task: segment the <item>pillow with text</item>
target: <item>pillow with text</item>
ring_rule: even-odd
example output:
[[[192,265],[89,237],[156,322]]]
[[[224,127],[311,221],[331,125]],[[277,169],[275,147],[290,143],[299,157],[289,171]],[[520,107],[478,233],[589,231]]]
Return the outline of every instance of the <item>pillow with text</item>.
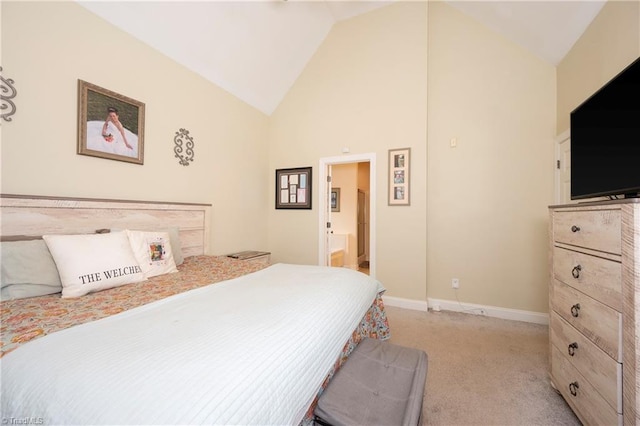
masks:
[[[43,237],[56,264],[62,283],[62,298],[68,298],[79,297],[93,292],[145,280],[146,279],[139,264],[132,250],[126,232],[118,233],[69,235],[47,235]]]

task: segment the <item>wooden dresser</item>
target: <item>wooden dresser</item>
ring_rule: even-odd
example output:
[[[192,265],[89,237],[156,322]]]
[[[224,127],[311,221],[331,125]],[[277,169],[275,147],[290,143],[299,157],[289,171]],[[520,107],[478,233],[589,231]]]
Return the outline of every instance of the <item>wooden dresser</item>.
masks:
[[[640,424],[639,396],[640,340],[635,336],[640,330],[640,227],[640,199],[631,199],[556,206],[550,207],[550,358],[552,384],[562,395],[583,423],[589,425]]]

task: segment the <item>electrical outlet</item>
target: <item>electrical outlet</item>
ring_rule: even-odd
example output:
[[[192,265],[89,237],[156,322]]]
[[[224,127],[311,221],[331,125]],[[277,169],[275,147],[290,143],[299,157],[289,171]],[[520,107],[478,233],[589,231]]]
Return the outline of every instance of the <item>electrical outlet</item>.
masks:
[[[451,282],[452,286],[452,288],[457,289],[459,288],[459,279],[455,278],[453,278]]]

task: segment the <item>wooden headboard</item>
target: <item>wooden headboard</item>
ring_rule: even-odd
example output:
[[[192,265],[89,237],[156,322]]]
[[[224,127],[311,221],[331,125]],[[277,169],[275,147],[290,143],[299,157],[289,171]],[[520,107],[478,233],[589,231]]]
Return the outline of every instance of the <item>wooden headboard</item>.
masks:
[[[173,227],[178,227],[184,256],[207,254],[209,250],[209,230],[211,204],[133,201],[102,199],[37,196],[0,194],[0,224],[2,237],[15,236],[40,236],[48,234],[68,234],[93,233],[100,229],[125,229],[157,231]]]

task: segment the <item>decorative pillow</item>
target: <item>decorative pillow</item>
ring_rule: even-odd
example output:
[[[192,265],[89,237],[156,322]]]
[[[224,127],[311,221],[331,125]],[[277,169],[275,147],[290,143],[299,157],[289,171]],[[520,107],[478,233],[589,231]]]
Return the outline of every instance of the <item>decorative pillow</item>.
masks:
[[[0,285],[1,289],[0,298],[4,300],[33,297],[61,292],[62,287],[57,268],[44,240],[40,240],[5,242],[0,243],[1,262]]]
[[[182,248],[181,241],[179,235],[179,228],[173,227],[168,229],[171,245],[173,255],[174,259],[176,265],[181,265],[184,261],[184,256],[182,252]]]
[[[147,278],[164,274],[178,272],[173,255],[169,232],[151,232],[126,230],[133,252],[144,274]]]
[[[175,265],[181,265],[184,261],[184,256],[182,252],[182,248],[181,241],[179,235],[179,227],[171,227],[166,230],[169,234],[171,249],[174,259]],[[120,232],[124,230],[116,228],[111,228],[110,231],[113,232]],[[160,232],[165,232],[163,231],[157,231]]]
[[[79,297],[93,292],[145,280],[144,275],[133,253],[126,232],[118,233],[70,235],[47,235],[43,237],[57,266],[62,284],[62,298],[68,298]]]

